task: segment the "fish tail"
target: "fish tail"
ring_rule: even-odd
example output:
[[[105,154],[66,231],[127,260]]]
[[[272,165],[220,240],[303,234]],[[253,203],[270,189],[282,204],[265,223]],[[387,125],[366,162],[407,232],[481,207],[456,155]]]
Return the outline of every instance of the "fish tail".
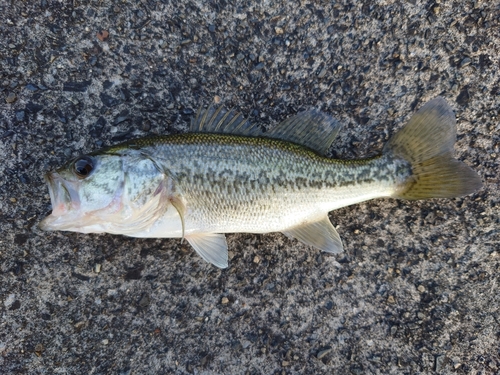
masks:
[[[411,164],[412,175],[398,187],[392,196],[412,200],[431,198],[449,198],[463,196],[474,192],[483,186],[479,175],[468,166],[453,157],[453,149],[456,138],[456,123],[454,114],[451,108],[443,98],[439,97],[424,105],[410,120],[407,124],[388,141],[384,148],[384,153],[389,154],[406,161]]]

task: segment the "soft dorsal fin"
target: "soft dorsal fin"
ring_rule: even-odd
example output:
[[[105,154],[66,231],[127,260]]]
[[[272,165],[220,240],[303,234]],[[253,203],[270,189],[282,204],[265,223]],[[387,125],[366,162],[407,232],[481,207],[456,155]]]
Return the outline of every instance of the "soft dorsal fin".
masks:
[[[300,113],[295,116],[288,118],[265,135],[271,138],[274,138],[299,144],[310,148],[323,155],[326,154],[341,127],[339,122],[330,116],[318,110],[310,110]]]
[[[221,107],[215,108],[212,106],[207,109],[199,108],[195,118],[192,119],[190,127],[190,132],[217,133],[221,133],[246,136],[257,136],[262,134],[259,128],[253,125],[240,114],[232,110],[226,111]]]
[[[326,252],[333,253],[339,253],[343,251],[343,246],[339,235],[326,215],[322,219],[317,221],[308,223],[282,231],[287,236],[292,237],[307,245],[312,246]]]

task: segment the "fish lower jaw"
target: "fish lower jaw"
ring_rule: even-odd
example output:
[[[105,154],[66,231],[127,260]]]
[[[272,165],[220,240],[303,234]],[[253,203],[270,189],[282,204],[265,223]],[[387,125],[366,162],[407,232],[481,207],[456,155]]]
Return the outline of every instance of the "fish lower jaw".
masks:
[[[41,230],[48,231],[72,231],[75,229],[70,227],[70,225],[63,223],[60,222],[59,217],[50,215],[49,216],[42,220],[38,225]]]
[[[50,231],[54,230],[51,225],[47,219],[48,219],[48,217],[44,219],[38,224],[39,229],[46,231]]]
[[[68,226],[61,222],[61,216],[57,216],[52,214],[42,220],[38,225],[41,230],[47,231],[68,230],[64,228]]]
[[[41,230],[48,231],[68,231],[84,233],[101,233],[105,231],[95,228],[91,228],[88,226],[75,226],[75,223],[79,222],[79,220],[75,218],[75,219],[68,218],[67,216],[58,216],[51,214],[42,220],[38,225]]]

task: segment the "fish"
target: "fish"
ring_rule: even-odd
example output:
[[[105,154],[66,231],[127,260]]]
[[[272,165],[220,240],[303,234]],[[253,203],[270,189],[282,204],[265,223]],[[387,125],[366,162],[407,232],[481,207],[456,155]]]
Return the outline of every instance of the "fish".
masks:
[[[307,245],[329,253],[337,254],[343,251],[342,240],[327,216],[330,211],[376,198],[394,198],[412,200],[461,197],[475,192],[483,186],[479,175],[466,164],[454,158],[453,150],[456,139],[456,120],[452,109],[443,97],[437,97],[424,105],[411,117],[408,123],[390,138],[379,155],[370,158],[351,160],[333,159],[326,156],[341,127],[339,122],[324,112],[314,109],[298,113],[266,132],[244,119],[241,114],[212,107],[197,110],[187,133],[153,136],[131,140],[77,157],[44,177],[49,189],[52,213],[39,223],[40,229],[92,233],[109,233],[141,238],[184,238],[204,260],[220,268],[228,268],[228,249],[225,233],[263,233],[280,232]]]

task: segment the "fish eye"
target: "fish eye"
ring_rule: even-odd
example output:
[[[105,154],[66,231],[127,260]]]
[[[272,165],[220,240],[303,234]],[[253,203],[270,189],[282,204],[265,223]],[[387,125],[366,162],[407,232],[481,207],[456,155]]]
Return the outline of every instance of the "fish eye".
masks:
[[[94,164],[91,158],[87,157],[81,157],[75,161],[73,166],[74,172],[79,178],[86,178],[92,171],[94,167]]]

